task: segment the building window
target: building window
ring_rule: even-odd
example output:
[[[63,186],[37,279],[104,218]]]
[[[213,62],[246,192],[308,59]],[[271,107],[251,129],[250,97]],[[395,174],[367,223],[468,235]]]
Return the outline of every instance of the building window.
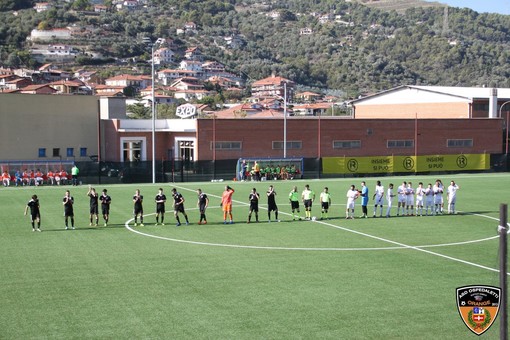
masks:
[[[473,147],[473,140],[471,139],[448,139],[447,142],[447,147],[450,148]]]
[[[46,148],[39,148],[38,151],[38,157],[46,157]]]
[[[335,140],[337,141],[333,141],[333,149],[347,149],[360,148],[361,146],[361,141],[359,140]]]
[[[87,155],[87,148],[82,147],[81,149],[80,147],[80,157],[86,157]]]
[[[414,140],[388,140],[387,143],[387,148],[413,148],[414,146]]]
[[[53,148],[53,157],[60,157],[60,148]]]
[[[124,141],[123,144],[123,160],[126,161],[132,162],[141,160],[142,145],[142,141],[138,140],[139,141]]]
[[[241,150],[242,148],[242,142],[238,141],[222,141],[218,142],[215,142],[215,149],[218,150]]]
[[[74,148],[67,148],[67,157],[74,157]]]
[[[286,143],[287,149],[301,149],[302,147],[302,142],[300,141],[287,141]],[[273,141],[272,144],[272,149],[275,150],[283,150],[283,147],[284,145],[283,141]]]

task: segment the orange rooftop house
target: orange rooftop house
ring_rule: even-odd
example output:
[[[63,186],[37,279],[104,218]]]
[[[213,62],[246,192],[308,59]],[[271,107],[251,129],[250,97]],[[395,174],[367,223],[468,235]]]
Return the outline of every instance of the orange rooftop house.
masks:
[[[283,98],[285,96],[284,89],[286,83],[287,95],[287,101],[290,101],[293,97],[294,93],[295,83],[288,79],[281,77],[273,75],[273,76],[256,81],[252,84],[252,88],[251,92],[253,97],[259,97],[278,96]]]

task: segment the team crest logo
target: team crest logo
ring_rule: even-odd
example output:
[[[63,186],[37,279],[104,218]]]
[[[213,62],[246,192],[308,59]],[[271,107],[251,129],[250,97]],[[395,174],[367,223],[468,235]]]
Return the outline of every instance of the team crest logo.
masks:
[[[477,335],[480,335],[487,331],[496,319],[499,309],[501,288],[490,286],[464,286],[456,289],[457,297],[457,308],[462,319],[468,328]]]

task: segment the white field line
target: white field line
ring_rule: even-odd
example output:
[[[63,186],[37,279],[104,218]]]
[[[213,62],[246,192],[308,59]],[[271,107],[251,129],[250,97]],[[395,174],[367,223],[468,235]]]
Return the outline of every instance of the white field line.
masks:
[[[435,247],[471,243],[494,239],[499,236],[479,240],[440,245],[420,246],[413,246],[362,232],[339,226],[323,221],[316,221],[314,222],[337,229],[352,233],[369,238],[375,239],[387,243],[394,245],[394,247],[370,248],[310,248],[288,247],[253,246],[224,244],[182,240],[157,236],[141,232],[130,227],[128,224],[131,220],[126,222],[125,226],[128,230],[141,235],[158,239],[166,240],[183,243],[212,246],[238,248],[272,250],[295,250],[318,251],[344,251],[348,250],[352,251],[367,250],[385,250],[408,249],[421,252],[456,262],[499,273],[498,269],[492,268],[472,262],[434,252],[423,248],[424,247]],[[195,192],[195,190],[177,186],[176,188],[193,192]],[[494,218],[478,214],[473,214],[475,215],[498,220]],[[234,201],[243,205],[248,205],[246,202]],[[208,196],[220,198],[218,195],[208,194]],[[281,212],[283,214],[291,216],[290,214]]]

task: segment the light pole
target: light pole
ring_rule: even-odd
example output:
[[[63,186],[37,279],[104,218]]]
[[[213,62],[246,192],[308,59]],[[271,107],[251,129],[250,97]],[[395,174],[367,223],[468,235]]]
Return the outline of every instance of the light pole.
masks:
[[[287,157],[287,87],[285,82],[284,85],[284,123],[283,142],[283,156],[285,160]]]
[[[152,183],[155,184],[156,180],[156,166],[155,145],[155,128],[156,124],[155,109],[155,75],[154,54],[154,50],[156,43],[151,44],[151,93],[152,101],[151,99],[152,122]]]
[[[505,147],[506,145],[505,153],[508,157],[509,146],[508,144],[509,132],[509,113],[510,111],[507,111],[506,120],[506,134]],[[499,115],[502,119],[502,110],[504,106],[505,105],[510,103],[510,101],[506,101],[500,106]]]

